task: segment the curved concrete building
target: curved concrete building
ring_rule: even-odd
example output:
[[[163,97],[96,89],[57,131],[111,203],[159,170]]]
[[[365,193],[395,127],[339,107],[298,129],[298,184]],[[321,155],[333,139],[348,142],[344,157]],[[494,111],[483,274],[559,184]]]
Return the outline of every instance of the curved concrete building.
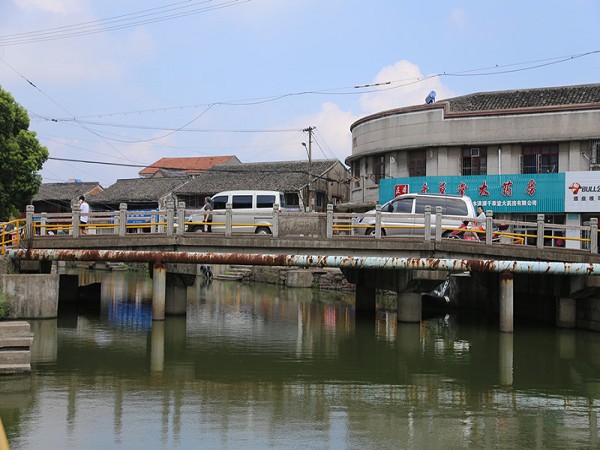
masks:
[[[351,202],[357,209],[384,202],[401,192],[434,192],[467,194],[477,204],[493,210],[495,215],[527,220],[542,212],[551,223],[576,224],[600,216],[600,84],[585,85],[478,93],[443,100],[433,103],[395,109],[367,116],[352,124],[352,155],[345,160],[352,170],[350,189]]]

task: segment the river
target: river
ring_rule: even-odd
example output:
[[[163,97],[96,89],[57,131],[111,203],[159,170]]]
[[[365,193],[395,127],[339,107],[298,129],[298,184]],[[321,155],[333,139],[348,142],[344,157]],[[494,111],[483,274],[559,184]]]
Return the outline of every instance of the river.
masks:
[[[281,289],[269,285],[219,281],[201,282],[188,290],[187,316],[151,322],[151,280],[139,273],[85,271],[80,276],[85,283],[102,280],[101,304],[83,310],[62,312],[57,320],[30,321],[34,335],[31,376],[0,377],[0,413],[12,450],[37,449],[309,449],[318,449],[599,448],[600,368],[600,333],[558,329],[517,321],[514,334],[499,333],[496,318],[485,319],[463,313],[427,318],[420,324],[398,323],[394,312],[379,312],[375,318],[357,319],[352,304],[354,294],[296,289]]]

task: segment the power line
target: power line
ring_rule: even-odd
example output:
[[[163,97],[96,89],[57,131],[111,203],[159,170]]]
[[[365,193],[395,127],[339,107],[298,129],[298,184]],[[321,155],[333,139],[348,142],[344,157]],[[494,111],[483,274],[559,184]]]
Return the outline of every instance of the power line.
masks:
[[[252,1],[253,0],[232,0],[209,6],[199,6],[214,1],[210,0],[197,1],[192,3],[188,0],[164,6],[97,20],[66,26],[36,31],[0,36],[0,46],[9,46],[77,37],[117,30],[180,18],[225,8]]]

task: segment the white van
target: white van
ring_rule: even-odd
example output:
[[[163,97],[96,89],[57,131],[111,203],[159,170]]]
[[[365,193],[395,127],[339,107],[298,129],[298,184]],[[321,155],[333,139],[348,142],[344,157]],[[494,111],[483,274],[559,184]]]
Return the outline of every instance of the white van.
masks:
[[[400,235],[404,236],[423,235],[424,217],[410,217],[416,215],[424,214],[426,206],[430,206],[432,215],[436,213],[436,207],[441,205],[443,216],[461,216],[457,219],[443,218],[442,227],[449,228],[458,228],[462,222],[477,217],[472,199],[466,196],[443,194],[426,194],[415,193],[401,195],[382,205],[381,211],[382,235]],[[353,229],[353,235],[370,235],[375,233],[375,216],[368,216],[355,221]],[[431,233],[435,235],[435,217],[432,217],[431,226]],[[453,230],[445,230],[442,235],[446,237]],[[376,210],[371,210],[365,214],[374,214]]]
[[[212,198],[213,213],[212,214],[212,232],[225,232],[226,204],[232,204],[232,233],[241,233],[272,234],[273,205],[278,204],[281,209],[285,209],[285,197],[283,192],[272,191],[237,190],[235,191],[226,191],[215,194]],[[191,215],[188,222],[204,222],[204,213]],[[200,224],[190,224],[187,231],[202,232],[204,227]]]

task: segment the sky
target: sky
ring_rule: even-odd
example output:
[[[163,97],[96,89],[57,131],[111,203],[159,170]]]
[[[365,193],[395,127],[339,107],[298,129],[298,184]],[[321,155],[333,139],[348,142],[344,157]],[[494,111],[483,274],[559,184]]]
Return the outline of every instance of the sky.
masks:
[[[351,155],[351,124],[362,117],[390,109],[424,103],[429,92],[435,91],[437,100],[478,92],[600,83],[600,38],[598,32],[600,0],[495,1],[489,0],[362,0],[0,0],[0,86],[28,111],[31,128],[51,155],[41,171],[43,182],[96,181],[106,188],[121,178],[137,178],[139,170],[163,157],[236,155],[242,162],[307,160],[308,127],[313,127],[311,158],[344,160]]]

